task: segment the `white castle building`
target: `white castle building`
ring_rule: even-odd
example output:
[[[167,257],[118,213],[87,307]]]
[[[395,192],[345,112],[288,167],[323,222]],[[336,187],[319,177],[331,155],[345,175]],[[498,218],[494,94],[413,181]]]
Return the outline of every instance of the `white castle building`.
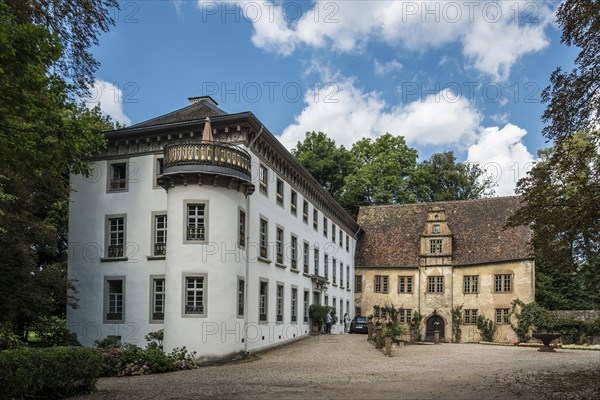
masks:
[[[227,114],[209,97],[196,97],[187,107],[123,129],[107,133],[107,150],[93,160],[94,172],[90,177],[73,176],[69,216],[70,259],[68,272],[78,291],[79,308],[68,310],[67,317],[70,328],[77,333],[82,344],[92,346],[95,340],[116,335],[123,342],[144,345],[147,333],[164,329],[164,350],[185,346],[207,361],[283,343],[309,334],[308,308],[313,302],[335,306],[338,316],[354,313],[354,254],[359,225],[295,159],[251,112]]]

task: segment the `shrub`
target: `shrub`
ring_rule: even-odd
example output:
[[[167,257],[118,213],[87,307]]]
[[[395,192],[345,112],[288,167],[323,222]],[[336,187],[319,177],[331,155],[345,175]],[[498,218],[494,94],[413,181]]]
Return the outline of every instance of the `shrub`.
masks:
[[[462,331],[460,327],[462,323],[463,305],[459,305],[451,310],[452,320],[452,331],[455,343],[460,343],[462,336]]]
[[[411,319],[410,325],[411,329],[413,329],[415,333],[416,339],[417,341],[421,341],[421,322],[423,317],[419,312],[415,310]]]
[[[66,321],[57,317],[50,317],[35,325],[34,329],[39,340],[38,346],[43,347],[66,346],[80,346],[77,335],[66,328]]]
[[[497,326],[495,324],[492,320],[488,319],[482,314],[480,314],[477,319],[477,327],[482,337],[483,341],[488,342],[493,342]]]
[[[148,343],[147,346],[149,348],[155,347],[161,350],[163,350],[164,329],[160,329],[162,330],[151,332],[147,335],[145,337]]]
[[[117,348],[121,346],[119,337],[113,336],[107,336],[107,337],[101,340],[96,340],[94,343],[96,348],[99,349],[108,349]]]
[[[26,347],[26,343],[21,340],[18,335],[13,332],[7,327],[0,327],[0,350],[11,349],[17,349],[21,348]]]
[[[93,392],[102,363],[102,358],[96,351],[80,347],[54,347],[50,348],[27,348],[15,350],[0,351],[0,399],[55,399],[80,394]]]

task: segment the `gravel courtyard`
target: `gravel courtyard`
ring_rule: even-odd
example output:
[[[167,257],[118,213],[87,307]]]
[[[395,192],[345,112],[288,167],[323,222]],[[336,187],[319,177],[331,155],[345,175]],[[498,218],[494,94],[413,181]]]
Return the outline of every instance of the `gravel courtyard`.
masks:
[[[287,399],[325,398],[330,399],[366,398],[423,399],[508,399],[512,398],[535,399],[583,399],[600,398],[600,351],[572,350],[559,350],[555,353],[543,353],[534,348],[495,346],[470,344],[413,345],[395,349],[392,357],[386,357],[366,341],[366,335],[330,335],[310,338],[233,363],[203,367],[195,370],[164,374],[119,378],[102,378],[98,384],[99,392],[79,399],[196,399],[200,398]]]

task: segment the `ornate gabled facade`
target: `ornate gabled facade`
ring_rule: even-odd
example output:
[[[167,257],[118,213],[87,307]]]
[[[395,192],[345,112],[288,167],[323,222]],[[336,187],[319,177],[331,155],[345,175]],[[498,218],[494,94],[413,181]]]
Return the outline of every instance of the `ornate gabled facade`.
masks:
[[[204,359],[220,358],[284,343],[307,334],[309,330],[308,308],[313,302],[335,306],[339,315],[352,311],[355,239],[361,228],[331,196],[291,155],[252,113],[227,114],[209,97],[196,97],[184,108],[120,130],[106,133],[107,143],[106,151],[93,160],[94,172],[90,177],[73,176],[69,224],[70,255],[69,278],[74,279],[79,293],[79,309],[68,309],[67,320],[85,346],[108,336],[118,336],[122,342],[144,344],[147,333],[164,329],[164,349],[186,346]]]
[[[531,231],[524,227],[504,229],[507,218],[520,206],[520,197],[503,197],[468,201],[456,201],[385,206],[364,207],[360,209],[358,220],[364,230],[357,246],[355,283],[357,283],[355,298],[356,313],[378,315],[380,307],[390,304],[401,309],[401,321],[407,323],[415,310],[424,316],[421,329],[427,339],[432,339],[435,323],[440,327],[442,339],[452,340],[451,309],[463,305],[462,327],[462,341],[476,341],[480,339],[476,326],[477,317],[481,314],[497,323],[497,340],[514,341],[514,334],[508,323],[508,312],[514,299],[519,298],[526,302],[533,301],[535,276],[532,252],[529,246]]]

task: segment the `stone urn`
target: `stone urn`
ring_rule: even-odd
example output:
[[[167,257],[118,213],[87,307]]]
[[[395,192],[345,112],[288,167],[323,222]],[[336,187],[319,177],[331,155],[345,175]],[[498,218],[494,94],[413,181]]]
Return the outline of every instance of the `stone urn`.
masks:
[[[540,332],[536,333],[533,333],[533,337],[543,342],[543,347],[539,348],[538,351],[543,352],[555,352],[555,351],[551,346],[550,348],[550,343],[561,336],[561,334],[557,333],[551,333]]]

